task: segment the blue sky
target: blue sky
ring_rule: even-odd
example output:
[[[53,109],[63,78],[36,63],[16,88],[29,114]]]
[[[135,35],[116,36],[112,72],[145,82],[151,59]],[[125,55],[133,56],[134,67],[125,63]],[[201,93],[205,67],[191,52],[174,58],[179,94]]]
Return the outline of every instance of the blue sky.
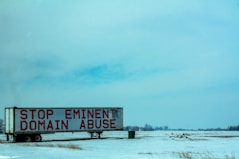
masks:
[[[69,1],[24,0],[20,2],[16,0],[1,0],[0,5],[0,105],[2,111],[5,106],[38,107],[99,106],[124,106],[124,125],[143,125],[147,123],[157,126],[167,125],[171,128],[192,128],[225,127],[239,124],[239,52],[239,0],[185,0],[181,1],[167,0],[134,0],[130,1],[120,0],[112,1],[108,0],[98,1],[94,0],[80,1],[75,0]],[[0,115],[3,119],[3,110]]]

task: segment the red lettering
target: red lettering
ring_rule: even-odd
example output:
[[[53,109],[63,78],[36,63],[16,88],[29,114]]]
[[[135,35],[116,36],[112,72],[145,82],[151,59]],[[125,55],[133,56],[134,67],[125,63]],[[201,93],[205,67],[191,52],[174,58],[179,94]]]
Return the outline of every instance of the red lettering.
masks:
[[[86,126],[85,128],[85,124],[84,120],[82,120],[80,125],[80,129],[84,128],[85,130]]]
[[[96,109],[95,112],[95,118],[101,118],[100,109]]]
[[[107,128],[105,129],[109,128],[109,122],[106,118],[104,121],[103,119],[103,128]]]
[[[45,117],[45,111],[42,109],[41,108],[38,112],[38,119],[44,119]]]
[[[42,130],[41,129],[42,126],[44,131],[45,129],[45,120],[41,121],[38,121],[38,130]]]
[[[21,121],[20,124],[20,130],[27,130],[28,128],[27,121]]]
[[[115,123],[116,119],[110,119],[110,128],[116,128]]]
[[[37,125],[35,120],[31,120],[29,124],[30,128],[30,130],[36,130],[36,127]]]
[[[66,120],[66,124],[62,119],[61,123],[61,127],[62,131],[63,129],[68,130],[68,120]],[[64,129],[63,127],[64,125]]]
[[[60,130],[59,125],[59,121],[61,120],[55,120],[56,124],[56,128],[54,129],[59,130]]]
[[[95,120],[95,126],[97,129],[101,128],[101,120]],[[98,121],[100,122],[97,122]],[[98,123],[99,123],[99,124],[98,125]]]
[[[28,110],[22,109],[20,112],[21,117],[19,118],[23,119],[27,119],[28,118],[27,111]]]
[[[94,117],[94,109],[90,109],[92,110],[88,109],[87,114],[88,119],[91,119],[89,118],[93,119]]]
[[[32,114],[32,118],[30,119],[34,119],[34,115],[35,117],[34,112],[37,110],[35,109],[30,109],[29,112],[30,110]]]
[[[93,129],[94,127],[94,121],[92,120],[88,120],[88,129]]]
[[[80,110],[79,109],[75,110],[74,108],[73,112],[74,118],[75,119],[77,115],[79,120],[80,118]]]
[[[82,109],[82,115],[83,113],[82,118],[83,119],[87,118],[85,116],[85,109]]]
[[[111,109],[112,113],[112,118],[115,118],[115,114],[116,110],[115,109]]]
[[[104,118],[109,118],[109,111],[106,109],[107,110],[103,109],[103,118],[106,119]]]
[[[50,120],[47,127],[47,130],[52,129],[53,131],[53,125],[51,120]]]
[[[54,114],[54,113],[52,109],[47,109],[46,113],[47,111],[46,115],[47,113],[46,118],[48,119],[50,118],[48,117]]]
[[[70,109],[66,109],[65,112],[65,119],[72,119],[71,114],[71,110]]]
[[[23,131],[29,130],[34,131],[38,131],[36,130],[40,131],[55,130],[57,131],[62,130],[68,130],[68,120],[52,120],[54,121],[50,120],[49,121],[41,120],[32,120],[28,122],[28,121],[23,120],[21,121],[20,122],[20,130]],[[85,128],[85,125],[84,126]]]

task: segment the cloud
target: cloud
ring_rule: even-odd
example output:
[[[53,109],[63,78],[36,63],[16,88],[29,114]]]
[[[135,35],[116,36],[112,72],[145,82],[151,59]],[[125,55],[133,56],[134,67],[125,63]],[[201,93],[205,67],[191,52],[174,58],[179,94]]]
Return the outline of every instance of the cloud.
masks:
[[[201,110],[200,105],[210,107],[210,113],[220,103],[231,103],[232,107],[238,102],[234,97],[239,94],[233,87],[237,88],[239,77],[237,73],[239,57],[237,52],[239,43],[237,35],[239,26],[238,13],[238,7],[228,1],[188,1],[180,2],[161,0],[163,1],[103,1],[89,1],[85,2],[79,1],[64,2],[44,1],[25,1],[21,3],[14,1],[10,2],[0,1],[0,92],[3,97],[2,105],[24,104],[30,106],[37,102],[37,106],[48,105],[76,105],[80,103],[84,105],[124,105],[128,112],[133,112],[133,108],[139,107],[139,113],[143,114],[145,107],[150,106],[149,112],[153,113],[158,111],[169,112],[175,107],[180,108],[179,112],[196,110],[202,114],[207,112]],[[168,116],[161,114],[165,120]]]

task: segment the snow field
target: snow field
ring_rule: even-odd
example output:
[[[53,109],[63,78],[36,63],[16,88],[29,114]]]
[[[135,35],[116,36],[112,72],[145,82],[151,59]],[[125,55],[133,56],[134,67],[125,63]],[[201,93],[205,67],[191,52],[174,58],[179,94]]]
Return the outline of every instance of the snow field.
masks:
[[[43,142],[37,143],[6,143],[4,134],[0,135],[0,140],[2,141],[0,144],[0,159],[8,159],[12,158],[23,159],[42,159],[55,158],[59,159],[72,158],[91,159],[96,158],[101,159],[119,159],[123,158],[132,159],[138,158],[139,159],[146,159],[161,158],[165,159],[182,158],[188,159],[192,158],[207,159],[234,159],[239,158],[239,132],[203,132],[194,131],[184,132],[180,131],[176,132],[172,131],[166,131],[136,132],[136,139],[128,139],[128,132],[120,131],[114,132],[105,132],[101,135],[103,139],[85,140],[90,136],[86,133],[60,133],[43,135]]]

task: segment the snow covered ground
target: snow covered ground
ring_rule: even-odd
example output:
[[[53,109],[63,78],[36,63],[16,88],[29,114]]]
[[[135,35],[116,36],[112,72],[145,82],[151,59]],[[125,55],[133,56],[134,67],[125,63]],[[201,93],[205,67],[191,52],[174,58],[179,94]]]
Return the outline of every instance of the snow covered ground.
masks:
[[[207,159],[234,159],[239,158],[239,132],[205,132],[191,131],[187,132],[179,131],[168,131],[136,132],[136,139],[128,139],[128,132],[120,131],[115,132],[104,132],[102,136],[104,139],[85,140],[90,136],[86,133],[60,133],[43,135],[43,142],[37,143],[9,143],[5,142],[5,135],[0,133],[0,159],[9,159],[13,158],[20,159],[65,159],[67,158],[72,159],[76,158],[85,159],[95,158],[102,159],[146,159],[146,158],[150,159],[159,158],[164,159],[171,158],[184,158],[188,159],[192,158]]]

